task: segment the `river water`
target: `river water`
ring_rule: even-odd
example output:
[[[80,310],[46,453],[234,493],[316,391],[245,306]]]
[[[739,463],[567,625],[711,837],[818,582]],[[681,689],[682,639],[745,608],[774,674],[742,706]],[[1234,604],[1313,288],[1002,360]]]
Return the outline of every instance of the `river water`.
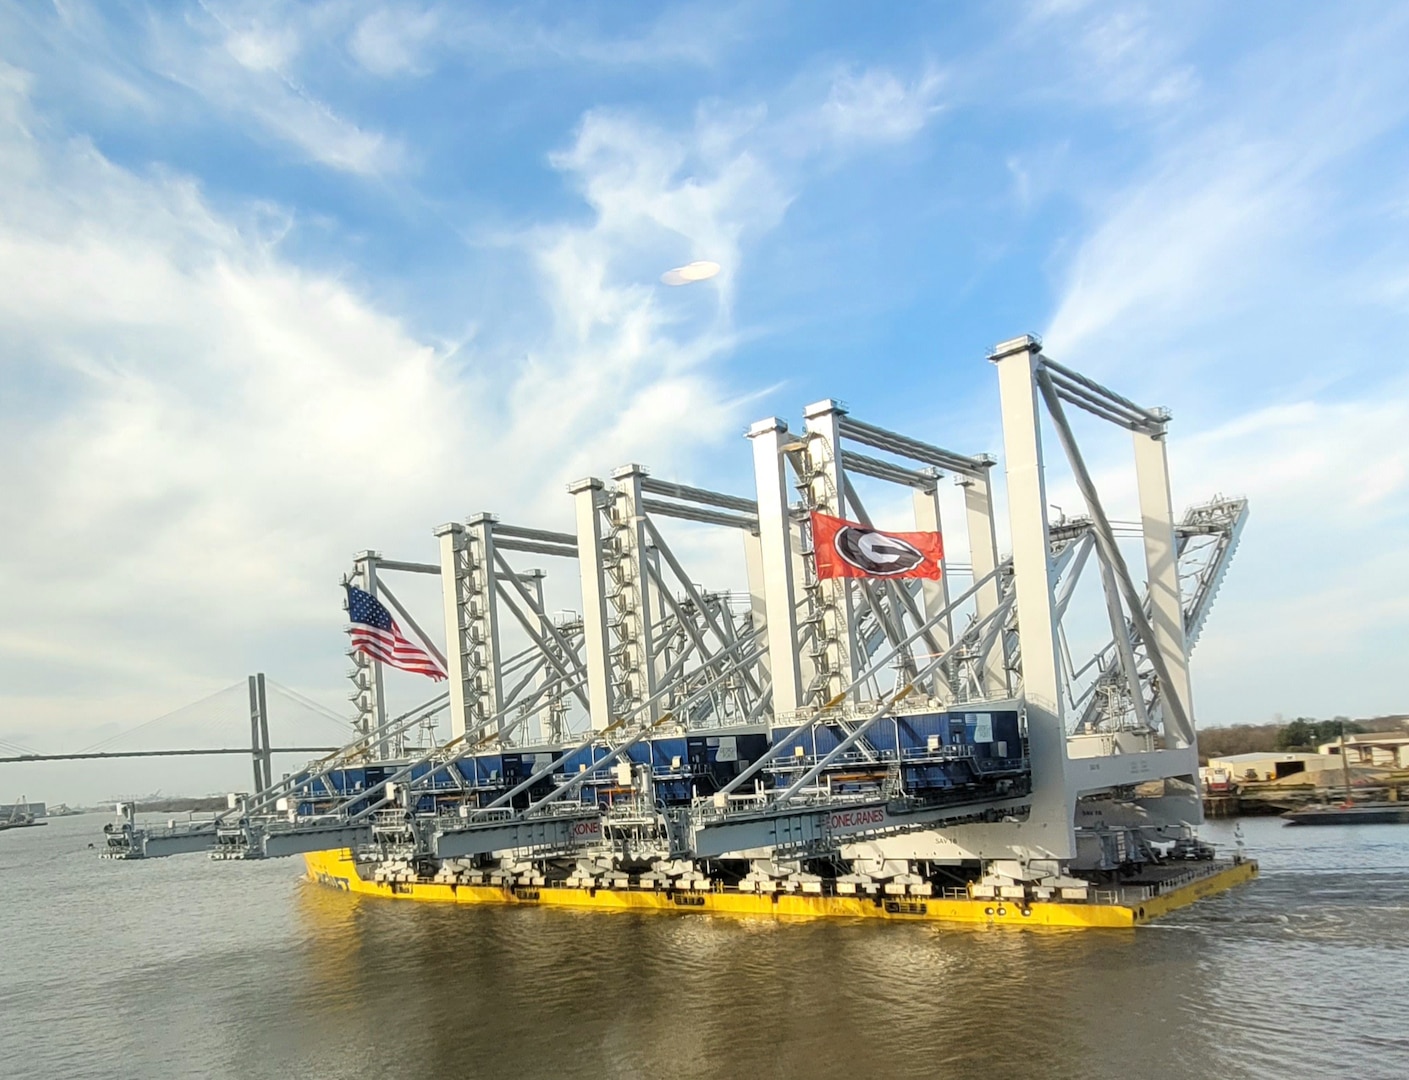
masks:
[[[91,849],[103,820],[92,815],[0,834],[0,1078],[212,1078],[509,1077],[676,1078],[1037,1077],[1402,1078],[1409,1075],[1409,827],[1286,828],[1273,819],[1244,821],[1249,850],[1264,867],[1257,882],[1134,931],[984,930],[834,920],[793,923],[708,917],[439,906],[362,898],[301,882],[301,860],[221,864],[195,855],[133,864],[101,861]],[[1204,838],[1232,845],[1229,823],[1207,825]]]

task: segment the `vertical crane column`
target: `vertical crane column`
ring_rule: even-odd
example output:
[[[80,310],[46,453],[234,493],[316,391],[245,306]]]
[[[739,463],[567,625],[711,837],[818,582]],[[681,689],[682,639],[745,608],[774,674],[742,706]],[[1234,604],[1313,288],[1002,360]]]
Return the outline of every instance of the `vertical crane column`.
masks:
[[[755,630],[763,630],[766,638],[767,628],[767,606],[763,546],[759,532],[744,531],[742,535],[745,555],[746,572],[749,594],[751,624]],[[770,653],[765,650],[758,663],[763,673],[771,679]]]
[[[445,641],[449,647],[445,662],[449,679],[449,729],[452,739],[478,729],[497,716],[503,729],[503,677],[500,669],[498,584],[495,567],[495,519],[492,514],[479,514],[464,525],[452,522],[434,530],[441,543],[441,595],[445,616]]]
[[[766,636],[774,715],[779,716],[797,711],[803,703],[803,693],[796,608],[792,532],[783,446],[789,437],[787,423],[776,417],[755,423],[748,432],[754,455],[759,532],[758,543],[766,623]]]
[[[486,512],[469,519],[466,524],[467,553],[469,557],[465,622],[471,650],[468,655],[472,665],[468,672],[473,688],[467,724],[471,729],[479,728],[497,716],[500,730],[506,726],[503,707],[500,634],[497,599],[498,595],[493,516]]]
[[[917,530],[943,534],[941,511],[938,496],[938,483],[943,475],[936,469],[930,471],[934,478],[934,485],[924,490],[914,489],[913,494],[914,516]],[[948,583],[948,573],[946,568],[939,580],[922,579],[922,595],[926,620],[934,618],[936,614],[949,606],[950,598]],[[930,631],[933,641],[941,650],[946,649],[953,643],[952,617],[946,617]],[[936,684],[942,683],[943,672],[937,672],[935,678]]]
[[[984,468],[958,477],[957,483],[963,488],[973,577],[975,582],[991,576],[986,584],[980,587],[975,596],[975,614],[981,620],[996,610],[1000,602],[1000,584],[995,572],[999,564],[993,497],[989,471],[994,463],[985,456],[980,458]],[[1012,693],[1004,645],[1004,636],[1000,632],[993,648],[983,659],[981,682],[984,694],[989,697],[1006,697]]]
[[[810,476],[806,478],[811,506],[820,512],[840,517],[846,516],[840,442],[839,419],[846,412],[837,401],[827,399],[804,408],[807,435],[805,452],[810,466]],[[830,698],[850,684],[857,673],[857,651],[854,639],[855,614],[849,580],[844,577],[817,582],[818,608],[822,615],[820,650],[825,668],[825,696]]]
[[[1065,789],[1066,739],[1062,710],[1056,615],[1052,592],[1053,580],[1037,394],[1034,378],[1040,359],[1040,342],[1026,335],[997,346],[989,358],[998,368],[1004,443],[1004,453],[1011,524],[1017,615],[1023,667],[1023,684],[1034,789],[1031,824],[1045,828],[1043,844],[1054,858],[1070,858],[1076,853],[1072,816]]]
[[[618,646],[614,651],[618,703],[623,714],[639,707],[654,695],[657,689],[656,645],[653,635],[653,609],[649,570],[641,481],[647,475],[643,466],[631,464],[613,472],[614,492],[610,505],[612,532],[616,558],[613,577],[615,587],[608,595],[616,613]],[[651,722],[659,717],[658,705],[653,704],[642,721]]]
[[[504,727],[500,643],[492,514],[480,514],[464,525],[449,523],[434,530],[441,542],[441,570],[451,711],[451,737],[458,737],[480,728],[498,715],[500,728]]]
[[[613,704],[610,659],[610,648],[602,526],[603,482],[595,478],[585,478],[569,485],[569,492],[574,495],[576,506],[576,529],[583,609],[584,655],[591,728],[600,732],[612,723]]]
[[[1172,685],[1160,687],[1160,693],[1175,698],[1182,710],[1162,709],[1164,733],[1168,742],[1181,747],[1196,746],[1182,597],[1179,581],[1177,549],[1164,430],[1154,435],[1136,429],[1133,433],[1137,479],[1147,571],[1151,621],[1155,642],[1167,669]]]
[[[450,713],[450,736],[458,739],[466,734],[470,700],[473,696],[471,646],[465,617],[470,585],[468,545],[464,526],[456,521],[438,526],[433,532],[440,542],[441,579]]]
[[[366,656],[358,651],[349,651],[355,669],[349,675],[355,689],[349,697],[356,707],[358,714],[356,722],[358,733],[366,737],[385,723],[385,703],[381,663]],[[377,563],[381,556],[379,552],[369,550],[358,553],[354,559],[354,572],[351,583],[375,598],[377,594]],[[387,756],[387,741],[382,737],[374,744],[378,759]]]
[[[542,707],[540,723],[540,742],[560,742],[567,738],[566,730],[567,701],[563,689],[559,686],[549,693]],[[547,611],[544,585],[545,573],[540,569],[531,569],[518,575],[518,579],[529,588],[536,602],[537,611]],[[553,674],[551,667],[545,663],[534,678],[534,688],[539,691],[548,683]],[[520,706],[521,713],[525,716],[531,711],[525,701]],[[562,657],[561,651],[555,642],[549,642],[556,655]]]

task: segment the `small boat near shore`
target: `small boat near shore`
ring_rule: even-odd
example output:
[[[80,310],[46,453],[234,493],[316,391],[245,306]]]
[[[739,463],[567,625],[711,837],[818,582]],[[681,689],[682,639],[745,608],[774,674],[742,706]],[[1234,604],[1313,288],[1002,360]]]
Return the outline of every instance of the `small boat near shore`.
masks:
[[[1409,823],[1409,803],[1386,802],[1336,805],[1313,805],[1286,812],[1281,816],[1290,825],[1341,825]]]
[[[8,818],[0,819],[0,831],[11,829],[42,826],[48,823],[38,819],[34,813],[30,812],[25,799],[22,795],[13,808]]]
[[[1314,804],[1288,811],[1281,815],[1288,825],[1352,825],[1409,823],[1409,803],[1393,802],[1355,802],[1346,750],[1345,735],[1342,729],[1337,750],[1341,759],[1344,794],[1344,802],[1337,804]]]

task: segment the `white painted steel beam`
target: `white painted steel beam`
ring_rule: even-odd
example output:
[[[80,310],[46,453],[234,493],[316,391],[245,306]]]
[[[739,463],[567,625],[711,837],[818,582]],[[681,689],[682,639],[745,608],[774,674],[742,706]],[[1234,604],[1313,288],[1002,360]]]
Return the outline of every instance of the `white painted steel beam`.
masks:
[[[463,737],[467,729],[468,703],[473,693],[466,637],[465,608],[468,587],[468,558],[465,527],[456,521],[437,526],[434,532],[440,543],[442,602],[447,647],[446,662],[450,709],[450,733],[452,738]]]
[[[209,851],[215,847],[216,830],[213,824],[208,831],[191,832],[164,836],[148,836],[140,830],[133,831],[133,839],[143,858],[153,858]]]
[[[478,727],[503,711],[503,696],[495,531],[496,525],[492,515],[485,513],[470,518],[466,524],[466,539],[471,560],[469,568],[470,602],[468,616],[470,655],[475,664],[471,675],[474,692],[472,712],[467,722],[470,727]]]
[[[623,714],[629,709],[654,698],[660,673],[655,638],[656,605],[648,565],[649,558],[642,484],[647,471],[638,464],[630,464],[613,471],[614,490],[611,504],[612,538],[616,545],[615,587],[608,595],[615,607],[618,647],[614,652],[616,683]],[[660,711],[653,706],[646,720],[654,722]]]
[[[755,514],[757,510],[756,502],[746,498],[694,487],[671,481],[665,481],[646,475],[642,479],[642,489],[645,493],[662,495],[674,499],[686,502],[707,505],[748,514]]]
[[[791,714],[803,705],[803,691],[795,595],[792,525],[789,515],[786,468],[783,447],[789,439],[787,425],[781,419],[772,418],[755,423],[747,433],[752,445],[756,477],[759,537],[768,660],[775,714]]]
[[[382,728],[385,723],[385,702],[382,663],[359,652],[353,659],[359,671],[353,678],[360,691],[354,700],[359,712],[358,724],[362,734],[369,734]],[[377,596],[377,568],[380,552],[368,550],[357,554],[354,559],[354,584],[373,597]],[[386,758],[389,744],[383,737],[374,744],[375,757]]]
[[[1145,648],[1147,658],[1163,686],[1172,682],[1162,653],[1156,644],[1153,630],[1144,610],[1144,598],[1138,593],[1118,545],[1096,488],[1078,448],[1056,391],[1047,374],[1038,368],[1034,375],[1073,473],[1074,478],[1091,514],[1093,533],[1104,561],[1113,571],[1117,585],[1125,602],[1130,620]],[[1166,714],[1170,715],[1176,731],[1190,722],[1178,697],[1170,696],[1165,701]]]
[[[1165,438],[1138,431],[1133,433],[1137,482],[1147,569],[1150,619],[1154,635],[1154,646],[1159,650],[1170,678],[1159,690],[1161,698],[1174,697],[1177,709],[1161,708],[1165,737],[1173,746],[1190,747],[1197,745],[1178,568],[1178,557]]]
[[[603,730],[612,723],[613,702],[605,573],[603,562],[603,538],[601,504],[605,496],[603,482],[595,477],[574,482],[568,489],[576,501],[577,544],[583,608],[584,650],[591,727],[595,731]]]
[[[432,834],[430,842],[431,854],[442,859],[468,857],[495,852],[529,849],[560,850],[601,838],[600,813],[593,809],[579,814],[567,814],[503,821],[480,822],[460,828],[450,825],[442,826]]]
[[[720,649],[728,646],[733,639],[724,626],[730,617],[727,611],[722,613],[723,619],[718,618],[694,584],[657,529],[647,517],[643,523],[656,554],[672,571],[680,588],[695,607],[698,619],[703,621],[714,636]],[[744,682],[754,697],[758,697],[762,689],[753,672],[746,666],[740,666],[738,670]],[[711,653],[702,638],[697,638],[696,643],[700,649],[702,660]],[[657,570],[654,575],[663,596],[666,589],[663,578]],[[693,636],[698,634],[698,627],[691,625],[687,630]],[[688,621],[683,614],[676,611],[683,624]]]
[[[764,560],[761,540],[757,531],[742,533],[749,597],[751,626],[759,630],[767,630],[767,617],[766,586],[764,580]],[[769,654],[765,652],[760,664],[762,671],[771,681],[772,673]]]
[[[343,848],[353,848],[365,845],[371,841],[371,826],[338,824],[330,826],[310,826],[267,833],[258,838],[260,853],[269,858],[285,857],[312,852]]]
[[[888,452],[946,470],[964,473],[978,473],[989,464],[985,458],[975,458],[949,451],[856,419],[844,414],[839,428],[843,436]]]
[[[939,533],[944,543],[941,511],[938,495],[938,475],[932,476],[929,489],[914,489],[912,500],[915,523],[918,531]],[[921,581],[921,593],[926,617],[932,619],[937,613],[948,610],[950,605],[948,566],[943,566],[939,581],[925,579]],[[954,635],[952,617],[947,615],[931,631],[935,651],[942,651],[954,642]]]
[[[808,491],[812,508],[824,514],[845,518],[845,481],[842,463],[840,421],[847,413],[838,401],[828,399],[805,406],[806,453],[811,473]],[[829,699],[852,682],[858,668],[860,651],[855,640],[856,612],[849,578],[834,578],[817,583],[823,619],[825,661],[827,665],[825,695]]]
[[[988,582],[975,596],[975,614],[980,621],[993,613],[1000,603],[1000,581],[996,572],[1000,564],[990,471],[993,461],[983,458],[984,468],[959,475],[957,482],[963,489],[967,530],[973,578],[977,581],[987,578]],[[995,647],[984,659],[981,680],[985,697],[1005,697],[1013,693],[1001,633]]]
[[[1124,679],[1126,691],[1139,726],[1144,729],[1149,726],[1140,678],[1133,649],[1129,628],[1122,605],[1115,570],[1098,549],[1099,571],[1114,645]]]
[[[497,578],[499,593],[524,630],[548,662],[564,680],[564,688],[575,694],[586,709],[590,707],[589,700],[580,688],[585,679],[585,670],[581,658],[544,611],[535,593],[529,590],[505,560],[502,554],[495,552],[494,560],[501,572]]]
[[[1004,437],[1004,458],[1011,525],[1018,630],[1022,657],[1023,691],[1033,784],[1031,820],[1015,828],[1016,833],[1039,834],[1033,839],[1049,857],[1068,859],[1076,854],[1071,805],[1066,795],[1066,753],[1056,619],[1039,410],[1035,377],[1040,360],[1040,341],[1026,335],[996,346],[989,359],[997,366]],[[976,553],[975,574],[980,569]]]

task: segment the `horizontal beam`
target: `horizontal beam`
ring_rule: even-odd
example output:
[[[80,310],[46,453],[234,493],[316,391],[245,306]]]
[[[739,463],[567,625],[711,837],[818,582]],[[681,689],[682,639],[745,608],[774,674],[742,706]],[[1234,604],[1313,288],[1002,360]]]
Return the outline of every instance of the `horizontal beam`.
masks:
[[[757,504],[754,500],[658,479],[647,476],[642,478],[641,487],[644,492],[746,513],[757,514]]]
[[[1041,364],[1059,388],[1090,401],[1094,399],[1107,409],[1126,414],[1142,428],[1151,427],[1162,432],[1170,417],[1166,411],[1144,408],[1092,379],[1054,361],[1044,355]],[[1072,400],[1073,404],[1088,407],[1082,401]]]
[[[0,764],[8,764],[37,761],[90,760],[133,758],[199,756],[231,755],[235,754],[248,755],[252,753],[252,748],[247,746],[238,748],[194,749],[181,749],[146,751],[98,752],[63,754],[32,754],[0,758]],[[267,751],[272,754],[325,754],[337,751],[340,747],[275,747]]]
[[[370,826],[339,823],[329,826],[313,825],[266,833],[259,838],[260,849],[265,857],[276,858],[340,848],[352,848],[369,844],[372,838]]]
[[[731,853],[767,847],[828,849],[886,834],[994,819],[1026,808],[1031,802],[1028,796],[1003,795],[986,798],[960,798],[934,806],[908,807],[884,800],[866,801],[830,800],[826,803],[765,809],[755,812],[737,811],[726,816],[700,819],[692,826],[692,850],[695,858],[717,857]]]
[[[864,475],[914,488],[921,491],[931,492],[935,490],[938,477],[851,451],[843,450],[841,456],[842,465],[847,470]]]
[[[388,570],[437,575],[441,574],[441,567],[437,564],[431,564],[393,560],[376,559],[375,564],[378,570]]]
[[[538,554],[568,558],[578,558],[578,552],[575,541],[571,545],[554,542],[544,542],[500,536],[496,528],[495,539],[495,549]],[[516,579],[523,576],[515,574]]]
[[[492,527],[496,541],[503,547],[502,538],[509,537],[526,540],[542,541],[542,542],[576,547],[577,539],[573,534],[525,527],[496,522]]]
[[[201,823],[207,827],[166,835],[148,836],[140,828],[132,833],[132,840],[143,858],[155,858],[197,853],[212,850],[216,842],[216,829],[213,823]]]
[[[600,840],[602,833],[599,808],[593,807],[578,814],[560,814],[469,824],[462,828],[443,826],[432,834],[430,844],[432,854],[440,859],[469,857],[493,852],[523,849],[548,849],[559,850]]]
[[[1053,383],[1060,397],[1065,401],[1097,417],[1132,431],[1150,432],[1150,425],[1128,413],[1111,406],[1087,392],[1054,379]]]
[[[736,528],[751,532],[758,532],[758,517],[754,514],[734,514],[704,509],[700,507],[643,498],[642,507],[647,513],[704,523]]]
[[[991,460],[958,454],[844,415],[839,418],[840,433],[845,437],[885,451],[942,468],[972,476],[983,476],[992,464]]]

